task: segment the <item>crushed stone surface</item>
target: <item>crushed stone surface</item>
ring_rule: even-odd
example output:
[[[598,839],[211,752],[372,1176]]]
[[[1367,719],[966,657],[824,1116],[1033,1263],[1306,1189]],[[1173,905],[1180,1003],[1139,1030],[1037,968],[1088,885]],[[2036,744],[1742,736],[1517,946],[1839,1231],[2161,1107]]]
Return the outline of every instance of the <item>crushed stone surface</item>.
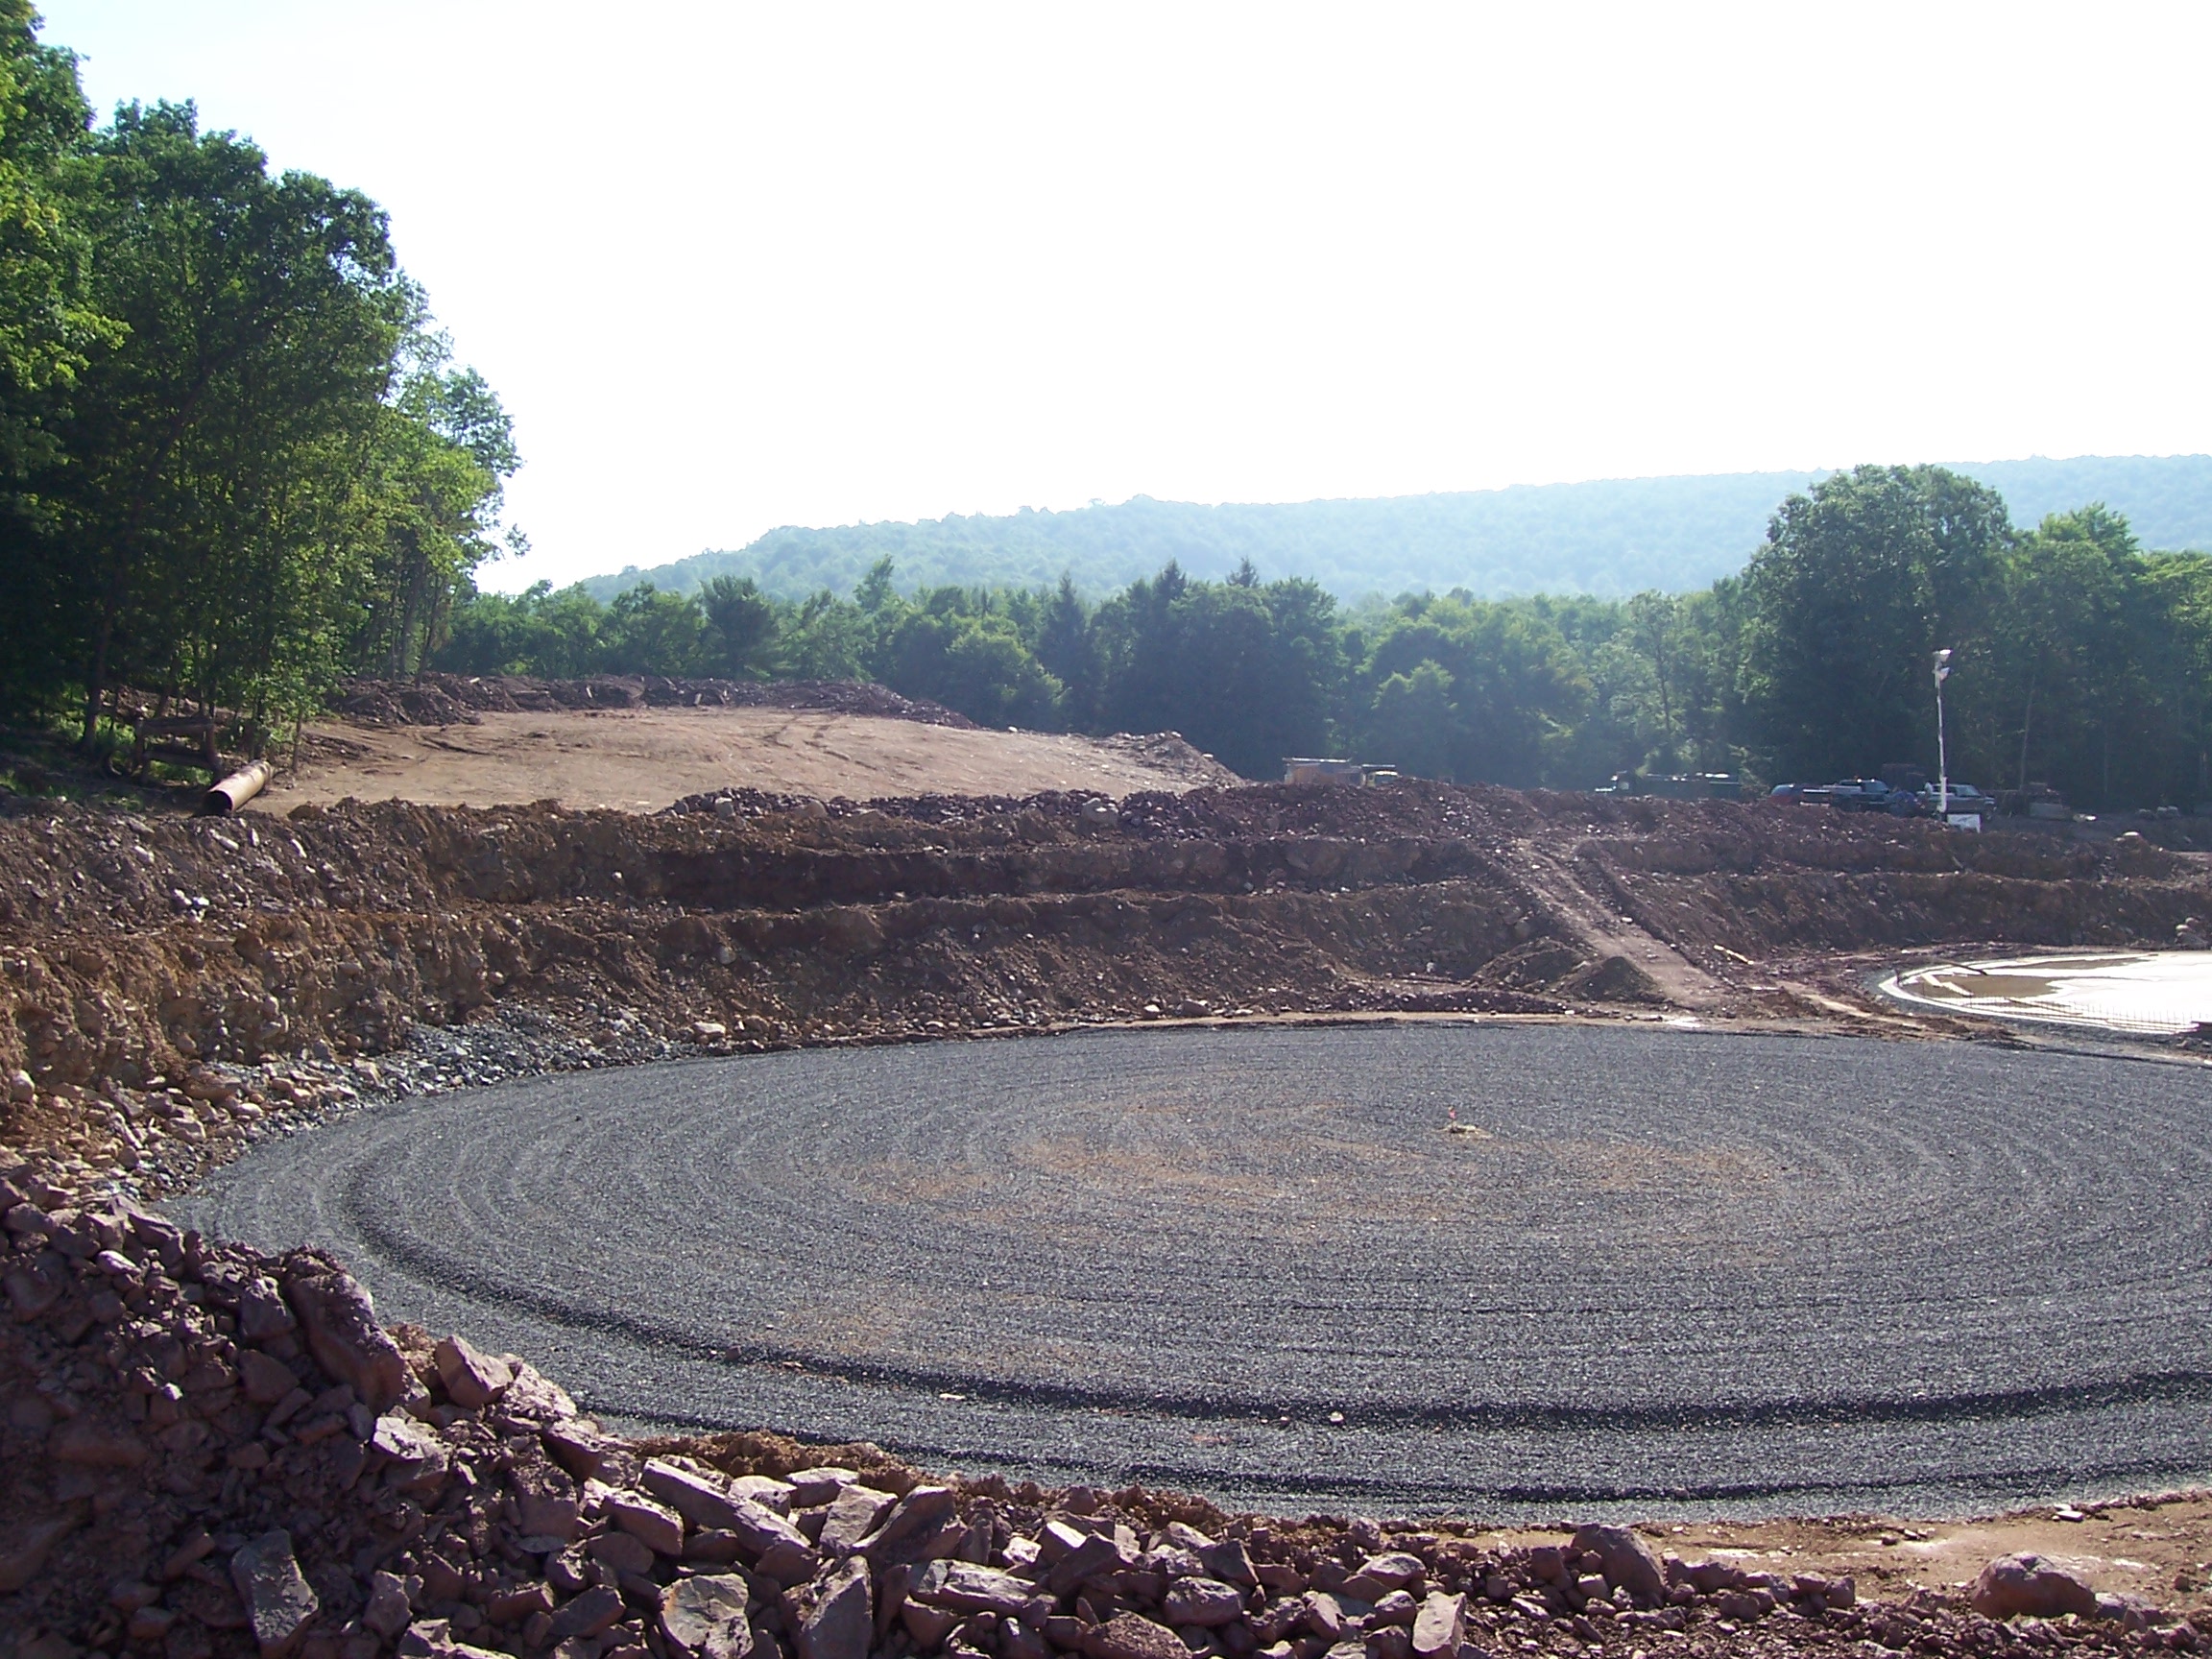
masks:
[[[623,1420],[878,1439],[916,1461],[977,1463],[1060,1482],[1163,1482],[1248,1507],[1322,1503],[1531,1516],[1564,1502],[1588,1514],[1974,1510],[2174,1484],[2212,1475],[2202,1353],[2212,1333],[2212,1139],[2195,1069],[1962,1046],[1604,1028],[1421,1026],[1138,1032],[975,1045],[825,1050],[549,1078],[386,1107],[256,1149],[181,1202],[190,1224],[272,1250],[315,1244],[352,1263],[390,1310],[542,1356],[589,1407]]]

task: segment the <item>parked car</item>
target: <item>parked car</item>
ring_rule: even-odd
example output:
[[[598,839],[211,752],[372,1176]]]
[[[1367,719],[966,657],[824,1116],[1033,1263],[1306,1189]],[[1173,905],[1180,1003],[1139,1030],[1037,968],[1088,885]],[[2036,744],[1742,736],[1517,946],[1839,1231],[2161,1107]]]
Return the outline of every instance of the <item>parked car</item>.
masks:
[[[1949,786],[1948,810],[1954,814],[1978,813],[1987,817],[1995,816],[2000,806],[1996,799],[1970,783],[1954,781]],[[1933,816],[1941,810],[1938,789],[1932,783],[1921,792],[1922,810]]]
[[[1877,778],[1845,779],[1826,787],[1828,802],[1839,811],[1883,811],[1887,809],[1889,798],[1893,792],[1887,783]]]

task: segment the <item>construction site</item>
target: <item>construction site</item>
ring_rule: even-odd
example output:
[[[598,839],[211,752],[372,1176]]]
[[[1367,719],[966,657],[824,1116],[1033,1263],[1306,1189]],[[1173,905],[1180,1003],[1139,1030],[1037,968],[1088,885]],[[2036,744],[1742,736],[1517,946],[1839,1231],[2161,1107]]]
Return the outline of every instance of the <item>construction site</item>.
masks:
[[[1759,801],[1514,791],[1417,781],[1245,783],[1171,733],[1101,739],[992,732],[871,687],[800,688],[740,708],[708,685],[362,685],[232,810],[197,816],[198,792],[0,794],[0,1195],[8,1235],[0,1638],[20,1659],[546,1655],[569,1659],[1474,1659],[1485,1655],[2197,1649],[2212,1575],[2212,1372],[2202,961],[2212,877],[2192,819],[1957,830],[1937,822]]]

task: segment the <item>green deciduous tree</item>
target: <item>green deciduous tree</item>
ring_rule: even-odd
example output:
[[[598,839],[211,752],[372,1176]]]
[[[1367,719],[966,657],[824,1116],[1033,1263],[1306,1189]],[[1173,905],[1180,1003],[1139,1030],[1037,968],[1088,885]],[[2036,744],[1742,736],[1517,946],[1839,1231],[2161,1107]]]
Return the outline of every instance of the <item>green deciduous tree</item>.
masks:
[[[702,589],[701,601],[711,631],[707,652],[715,672],[736,678],[752,677],[772,662],[778,633],[778,613],[774,603],[762,595],[754,580],[723,574],[710,579]]]
[[[1743,578],[1750,604],[1745,667],[1766,740],[1786,775],[1831,776],[1888,760],[1934,759],[1934,714],[1929,664],[1934,650],[1951,646],[1969,657],[1981,640],[2002,561],[2014,537],[2002,499],[1992,490],[1939,468],[1863,467],[1784,500]]]

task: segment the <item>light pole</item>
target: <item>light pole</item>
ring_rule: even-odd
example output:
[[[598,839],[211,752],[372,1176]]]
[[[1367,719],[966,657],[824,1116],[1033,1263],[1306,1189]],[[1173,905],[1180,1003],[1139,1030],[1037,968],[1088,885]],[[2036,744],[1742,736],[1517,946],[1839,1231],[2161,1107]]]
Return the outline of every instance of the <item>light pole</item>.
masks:
[[[1934,674],[1937,720],[1938,751],[1938,817],[1948,826],[1948,786],[1943,707],[1943,685],[1951,671],[1950,661],[1953,652],[1949,647],[1936,651],[1934,658]]]

